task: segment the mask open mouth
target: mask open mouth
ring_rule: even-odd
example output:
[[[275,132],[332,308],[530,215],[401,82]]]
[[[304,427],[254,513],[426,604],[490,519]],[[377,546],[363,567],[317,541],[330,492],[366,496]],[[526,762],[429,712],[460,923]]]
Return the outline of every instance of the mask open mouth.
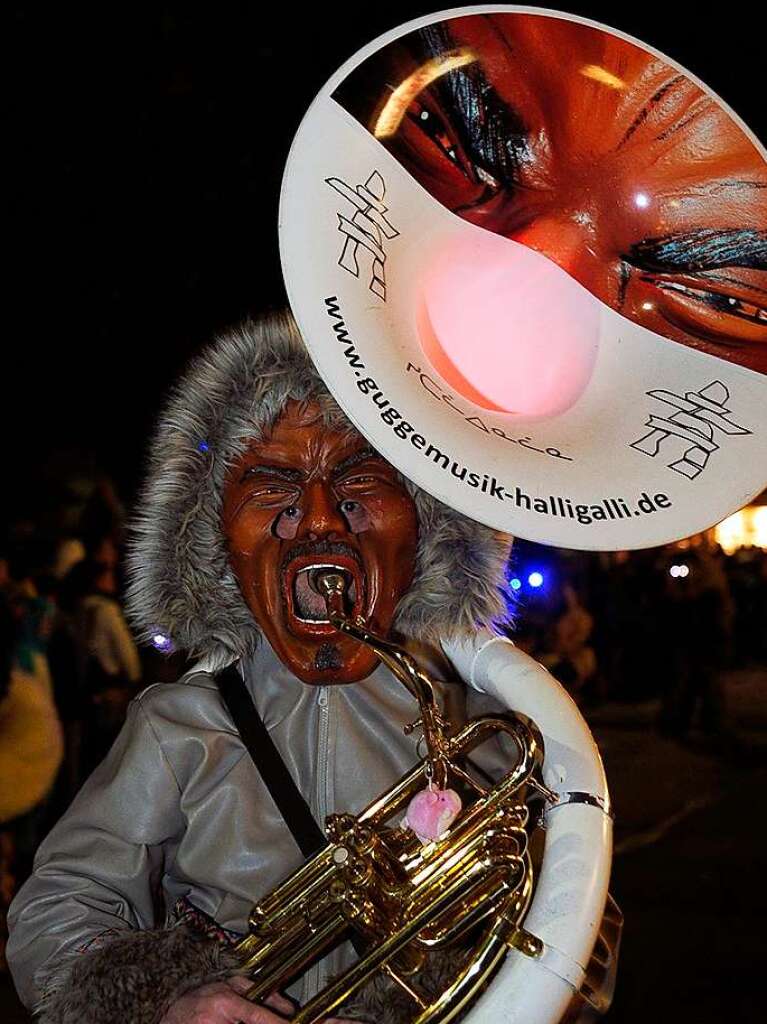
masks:
[[[294,610],[297,617],[303,621],[328,621],[327,615],[326,602],[317,586],[317,576],[324,570],[339,571],[346,581],[346,597],[347,609],[353,607],[356,601],[356,583],[349,572],[329,563],[321,566],[305,568],[296,573],[293,583]]]
[[[316,574],[324,569],[342,574],[348,583],[345,598],[347,612],[353,616],[361,614],[364,601],[364,576],[360,566],[350,557],[335,554],[331,556],[301,556],[288,566],[284,581],[284,592],[290,616],[300,628],[322,634],[336,632],[328,618],[326,602],[316,586]]]

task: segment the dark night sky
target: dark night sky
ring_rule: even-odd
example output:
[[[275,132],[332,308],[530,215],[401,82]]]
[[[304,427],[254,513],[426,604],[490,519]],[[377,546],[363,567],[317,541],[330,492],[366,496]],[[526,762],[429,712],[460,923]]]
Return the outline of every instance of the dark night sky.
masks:
[[[279,183],[290,141],[307,106],[332,72],[364,43],[407,19],[438,9],[438,4],[310,5],[275,5],[267,16],[255,2],[245,4],[49,5],[16,6],[10,48],[16,63],[11,112],[5,134],[6,161],[10,164],[10,328],[5,337],[1,375],[7,516],[44,501],[50,475],[66,453],[80,452],[113,476],[129,499],[138,475],[157,406],[181,364],[216,329],[282,300],[276,226]],[[603,21],[635,35],[675,58],[718,92],[763,139],[765,135],[763,28],[743,4],[727,5],[714,15],[697,3],[566,3],[561,8]]]

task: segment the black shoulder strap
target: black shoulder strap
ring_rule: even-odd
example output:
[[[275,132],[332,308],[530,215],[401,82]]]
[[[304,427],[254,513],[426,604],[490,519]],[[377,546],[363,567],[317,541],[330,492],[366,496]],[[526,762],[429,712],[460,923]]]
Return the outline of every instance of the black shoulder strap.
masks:
[[[314,818],[308,805],[297,787],[261,718],[236,667],[230,666],[217,675],[217,682],[222,696],[249,754],[304,856],[309,858],[327,844],[327,839]]]

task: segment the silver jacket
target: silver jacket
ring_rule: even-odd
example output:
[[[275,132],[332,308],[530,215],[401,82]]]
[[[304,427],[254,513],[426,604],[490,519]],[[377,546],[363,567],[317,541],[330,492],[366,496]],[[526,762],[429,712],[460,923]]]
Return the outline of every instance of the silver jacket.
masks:
[[[110,753],[83,787],[68,811],[39,849],[33,874],[12,903],[7,954],[19,994],[28,1007],[36,1004],[45,980],[69,954],[81,951],[98,936],[113,929],[147,929],[163,924],[177,899],[183,896],[225,928],[245,934],[251,905],[304,860],[242,743],[212,677],[199,666],[178,683],[151,685],[132,703],[125,726]],[[404,736],[403,726],[417,717],[417,704],[382,665],[360,685],[311,687],[294,678],[264,642],[243,668],[247,687],[286,764],[320,823],[331,811],[360,811],[417,761],[416,738]],[[326,957],[292,994],[303,1002],[343,965],[344,950]],[[443,692],[454,725],[465,718],[463,687],[450,685]],[[500,752],[486,752],[484,767],[500,766]]]

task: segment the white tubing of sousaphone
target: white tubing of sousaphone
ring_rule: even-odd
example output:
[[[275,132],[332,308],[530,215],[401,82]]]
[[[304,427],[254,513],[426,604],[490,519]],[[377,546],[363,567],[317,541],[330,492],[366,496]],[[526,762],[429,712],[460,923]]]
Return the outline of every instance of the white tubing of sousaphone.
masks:
[[[534,721],[542,734],[545,753],[543,775],[545,782],[563,801],[547,812],[544,854],[531,906],[523,926],[545,944],[542,956],[534,959],[512,949],[495,979],[465,1019],[473,1024],[494,1024],[499,1021],[533,1021],[537,1024],[557,1024],[581,984],[597,937],[606,902],[612,852],[612,822],[609,812],[609,794],[600,755],[589,729],[569,695],[545,669],[510,642],[483,632],[471,641],[442,643],[445,653],[468,685],[496,699],[501,705]]]
[[[290,302],[316,365],[341,406],[372,444],[417,484],[465,514],[496,528],[539,542],[592,550],[629,549],[661,544],[705,529],[747,502],[767,482],[767,234],[767,168],[764,149],[726,104],[676,63],[626,35],[573,16],[509,6],[435,14],[390,32],[353,57],[321,91],[299,129],[286,168],[280,210],[281,255]],[[415,132],[424,115],[441,118],[443,147],[469,130],[435,91],[449,81],[462,88],[473,76],[484,75],[476,94],[514,96],[547,151],[563,151],[562,137],[584,137],[597,156],[593,181],[568,206],[551,185],[554,204],[568,208],[561,237],[594,220],[595,238],[577,239],[571,260],[540,239],[543,229],[533,216],[525,229],[514,227],[515,192],[506,189],[503,225],[492,210],[439,192],[447,173]],[[412,96],[399,122],[411,133],[403,143],[382,124],[390,100],[411,78],[415,60],[432,73],[434,59],[453,70]],[[516,142],[521,170],[542,163],[531,132]],[[500,51],[488,49],[502,34],[518,62],[511,77],[499,75]],[[673,163],[672,181],[652,180],[649,170]],[[523,182],[519,196],[546,191]],[[589,251],[609,254],[591,267]]]

